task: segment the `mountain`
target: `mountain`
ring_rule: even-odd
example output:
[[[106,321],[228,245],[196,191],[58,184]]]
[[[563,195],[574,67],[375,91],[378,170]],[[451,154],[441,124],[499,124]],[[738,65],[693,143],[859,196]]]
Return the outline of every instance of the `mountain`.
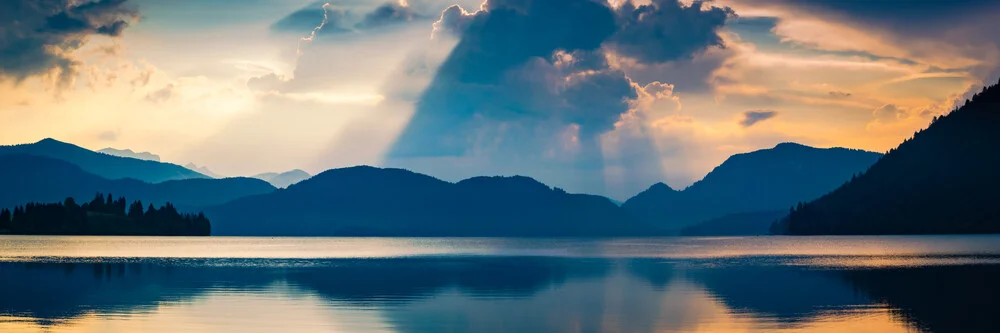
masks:
[[[154,203],[159,205],[169,201],[181,208],[193,208],[218,205],[241,197],[272,192],[276,189],[264,181],[248,178],[204,179],[193,179],[175,180],[152,184],[133,179],[110,180],[85,171],[81,168],[65,161],[44,157],[20,154],[0,155],[0,207],[7,208],[31,202],[52,202],[61,201],[67,197],[74,197],[81,202],[89,201],[96,192],[110,193],[116,197],[125,196],[134,200],[142,200],[145,204]]]
[[[785,222],[775,225],[775,231],[797,234],[907,234],[1000,233],[1000,207],[997,203],[995,192],[1000,186],[1000,154],[995,153],[1000,144],[1000,85],[993,85],[984,89],[958,109],[933,121],[925,130],[920,131],[887,154],[866,172],[817,200],[797,206]]]
[[[793,143],[781,143],[772,148],[732,156],[699,181],[679,192],[660,182],[625,202],[622,207],[648,224],[671,230],[677,230],[696,223],[736,213],[787,210],[797,202],[817,198],[842,184],[856,174],[865,170],[882,156],[878,153],[842,148],[815,148]]]
[[[278,188],[286,188],[291,185],[307,179],[312,176],[303,170],[296,169],[282,173],[265,173],[256,175],[250,177],[266,181]]]
[[[214,235],[327,236],[340,235],[391,236],[516,236],[520,237],[565,236],[597,237],[606,236],[642,236],[659,234],[657,229],[641,224],[606,198],[592,195],[570,194],[556,188],[551,188],[528,177],[478,177],[452,183],[405,170],[361,166],[326,171],[309,179],[272,193],[244,198],[205,210],[212,221]]]
[[[680,234],[684,236],[743,236],[766,235],[770,234],[770,227],[772,223],[788,215],[788,210],[778,210],[776,211],[752,212],[731,214],[716,218],[693,225],[681,229]]]
[[[190,170],[198,172],[211,178],[226,178],[226,177],[216,173],[212,171],[205,166],[199,166],[193,163],[187,163],[184,167]],[[255,176],[250,178],[256,178]]]
[[[88,172],[107,179],[119,179],[130,178],[152,183],[178,179],[205,178],[206,176],[174,164],[164,163],[110,155],[96,152],[74,145],[51,139],[44,139],[35,143],[9,146],[0,146],[0,155],[25,154],[45,157],[63,160],[78,166]]]
[[[121,150],[109,147],[97,151],[97,152],[115,156],[132,158],[136,159],[152,161],[159,162],[161,161],[160,156],[153,154],[149,152],[136,152],[130,149]]]

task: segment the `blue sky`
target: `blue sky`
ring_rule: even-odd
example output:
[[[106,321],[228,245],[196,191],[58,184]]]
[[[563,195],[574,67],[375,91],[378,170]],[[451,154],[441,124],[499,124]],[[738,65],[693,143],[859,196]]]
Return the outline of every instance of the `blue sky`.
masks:
[[[404,167],[452,181],[475,175],[524,174],[571,191],[599,193],[622,199],[660,180],[680,189],[703,176],[728,156],[789,141],[818,146],[839,146],[886,151],[998,75],[1000,3],[985,0],[949,1],[721,0],[699,4],[688,1],[520,0],[296,1],[148,0],[14,0],[0,3],[0,80],[0,144],[14,144],[52,137],[95,149],[110,147],[151,151],[179,164],[193,162],[228,176],[300,168],[315,173],[329,168],[363,164]]]

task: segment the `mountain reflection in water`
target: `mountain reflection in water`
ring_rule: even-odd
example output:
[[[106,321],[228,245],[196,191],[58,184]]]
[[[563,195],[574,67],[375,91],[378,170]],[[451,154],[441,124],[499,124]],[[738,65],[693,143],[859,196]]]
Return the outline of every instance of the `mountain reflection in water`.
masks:
[[[0,262],[0,331],[95,332],[254,331],[443,332],[732,332],[772,331],[789,332],[914,332],[994,332],[1000,330],[996,314],[1000,266],[992,264],[995,255],[961,255],[965,264],[953,265],[935,255],[924,259],[945,264],[876,266],[870,265],[809,265],[815,258],[780,256],[725,258],[650,258],[535,256],[437,256],[319,259],[45,258]],[[836,260],[847,263],[854,257],[842,256]]]

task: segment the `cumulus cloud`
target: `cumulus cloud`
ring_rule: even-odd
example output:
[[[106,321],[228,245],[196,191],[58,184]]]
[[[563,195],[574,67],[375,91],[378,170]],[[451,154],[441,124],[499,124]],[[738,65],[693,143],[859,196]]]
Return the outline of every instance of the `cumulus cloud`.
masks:
[[[459,5],[452,5],[444,10],[438,20],[433,23],[433,29],[432,36],[439,36],[442,34],[448,34],[451,36],[461,36],[469,25],[475,14],[471,14]]]
[[[379,28],[412,21],[418,19],[423,19],[425,18],[404,2],[392,2],[383,4],[379,6],[371,12],[365,15],[363,19],[355,25],[360,29],[370,29]]]
[[[758,123],[772,118],[778,115],[777,111],[770,110],[752,110],[750,111],[744,111],[742,120],[738,123],[743,127],[748,128]]]
[[[596,121],[596,123],[578,123],[584,133],[592,133],[611,124],[606,113],[620,113],[627,109],[626,101],[630,87],[622,72],[608,69],[605,61],[567,62],[556,63],[565,58],[553,59],[557,51],[567,55],[574,54],[582,59],[587,57],[586,52],[597,50],[605,39],[615,31],[613,10],[605,4],[591,1],[558,0],[536,1],[492,0],[484,4],[480,12],[465,14],[471,20],[448,59],[443,63],[417,105],[417,112],[390,155],[400,156],[442,155],[460,155],[466,153],[475,141],[465,136],[479,132],[475,127],[484,122],[517,122],[541,124],[551,122],[567,125],[576,121]],[[575,99],[581,95],[598,94],[606,97],[611,92],[625,95],[612,96],[611,102],[600,102],[602,106],[619,105],[599,110],[581,104]],[[604,64],[604,70],[586,74],[579,66],[591,66]],[[524,138],[508,138],[510,142],[536,137],[532,135]],[[604,115],[589,114],[595,111]]]
[[[642,97],[666,95],[666,100],[675,101],[673,86],[658,82],[641,85],[633,81],[617,59],[625,57],[644,64],[659,64],[688,59],[709,49],[719,49],[723,42],[717,30],[731,13],[721,8],[682,4],[676,1],[659,1],[643,6],[626,5],[614,6],[603,0],[488,0],[476,11],[468,11],[459,6],[446,7],[433,25],[433,37],[450,36],[459,41],[417,101],[414,115],[386,156],[391,165],[409,167],[408,161],[416,161],[421,171],[440,174],[428,169],[436,159],[441,169],[459,160],[472,166],[503,164],[505,169],[552,177],[541,180],[578,191],[603,192],[605,184],[595,185],[593,179],[603,179],[607,160],[601,141],[603,135],[616,129],[622,118],[638,105],[654,99]],[[629,152],[643,151],[655,156],[648,139],[646,145],[628,144]],[[644,183],[660,176],[655,162],[641,179]],[[633,166],[634,158],[615,159],[615,167]],[[544,174],[545,169],[565,170],[555,175]],[[494,169],[485,168],[476,172],[487,173]]]
[[[99,35],[118,38],[129,24],[137,20],[139,16],[136,10],[126,6],[126,0],[102,0],[84,1],[62,0],[7,0],[0,2],[0,78],[8,78],[19,82],[30,76],[52,74],[59,88],[68,87],[78,74],[82,63],[71,54],[87,43],[90,37]]]
[[[657,63],[689,58],[712,46],[723,47],[723,41],[718,32],[729,17],[736,15],[731,9],[716,7],[704,8],[702,1],[696,1],[687,7],[676,0],[654,0],[649,4],[636,6],[630,1],[623,4],[617,11],[619,30],[609,42],[622,55],[634,58],[644,62]]]
[[[367,2],[328,2],[320,1],[294,12],[272,24],[271,30],[277,32],[287,32],[303,34],[310,34],[309,40],[317,36],[334,36],[346,33],[375,30],[420,20],[429,20],[432,16],[426,15],[404,1],[386,2],[373,7]]]

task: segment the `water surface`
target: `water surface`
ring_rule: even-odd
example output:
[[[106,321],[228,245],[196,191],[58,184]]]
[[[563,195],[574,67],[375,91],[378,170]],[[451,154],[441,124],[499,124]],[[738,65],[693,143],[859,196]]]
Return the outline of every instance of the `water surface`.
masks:
[[[645,239],[564,239],[304,238],[8,237],[0,237],[0,332],[154,332],[201,331],[250,332],[874,332],[995,332],[999,330],[1000,236],[667,238]]]

